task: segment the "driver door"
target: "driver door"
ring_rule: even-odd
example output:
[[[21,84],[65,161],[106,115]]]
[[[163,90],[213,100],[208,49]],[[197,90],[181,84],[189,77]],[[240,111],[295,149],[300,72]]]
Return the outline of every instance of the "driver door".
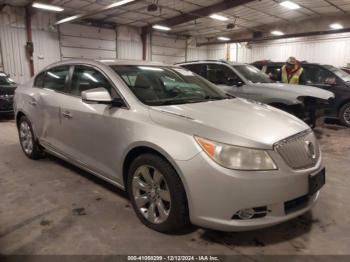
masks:
[[[95,104],[83,102],[81,98],[81,92],[91,89],[104,87],[110,94],[112,98],[117,98],[119,95],[111,82],[103,72],[93,67],[82,65],[75,65],[70,82],[69,94],[64,101],[61,101],[62,127],[64,131],[64,135],[61,139],[64,147],[64,153],[82,165],[102,175],[113,179],[120,183],[122,178],[115,173],[119,165],[117,156],[120,143],[120,131],[122,127],[120,124],[120,116],[125,109],[104,104]]]

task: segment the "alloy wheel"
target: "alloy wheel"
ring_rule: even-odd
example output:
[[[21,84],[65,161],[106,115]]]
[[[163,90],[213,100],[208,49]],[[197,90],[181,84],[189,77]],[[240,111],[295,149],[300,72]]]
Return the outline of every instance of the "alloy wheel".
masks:
[[[23,148],[23,149],[27,155],[29,155],[33,152],[33,148],[34,144],[32,133],[29,125],[26,121],[22,121],[20,125],[20,141]]]
[[[138,167],[134,173],[132,183],[132,187],[134,200],[137,207],[141,214],[150,222],[155,224],[159,224],[165,222],[170,214],[171,204],[170,192],[166,181],[162,173],[154,167],[146,165],[141,165],[143,166]]]
[[[349,106],[344,110],[343,114],[343,118],[345,122],[349,125],[350,125],[350,106]]]

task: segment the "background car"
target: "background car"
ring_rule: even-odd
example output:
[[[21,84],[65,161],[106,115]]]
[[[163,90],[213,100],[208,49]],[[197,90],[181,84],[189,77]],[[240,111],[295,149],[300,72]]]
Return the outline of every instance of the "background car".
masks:
[[[5,73],[0,71],[0,114],[4,115],[4,114],[8,115],[13,114],[13,99],[15,90],[17,86],[17,84]]]
[[[303,62],[302,66],[304,70],[303,75],[304,81],[301,85],[313,86],[333,92],[335,96],[335,98],[326,111],[326,116],[329,117],[337,118],[346,126],[350,127],[350,74],[347,73],[340,69],[330,65]],[[281,69],[284,64],[283,62],[261,62],[257,63],[253,63],[253,65],[260,69],[265,73],[268,74],[273,81],[280,81],[279,77]]]
[[[343,67],[340,69],[346,72],[346,73],[350,74],[350,67]]]
[[[196,73],[222,88],[226,92],[233,95],[262,102],[273,106],[293,114],[313,126],[315,126],[317,116],[322,116],[324,108],[328,105],[330,99],[335,96],[331,93],[318,88],[302,87],[297,87],[285,84],[276,84],[264,73],[250,65],[239,63],[232,63],[224,61],[196,61],[177,64]]]

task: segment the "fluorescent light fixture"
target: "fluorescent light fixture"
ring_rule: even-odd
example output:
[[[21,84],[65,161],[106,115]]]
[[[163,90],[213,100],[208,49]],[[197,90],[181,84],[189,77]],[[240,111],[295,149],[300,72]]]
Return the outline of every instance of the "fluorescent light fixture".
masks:
[[[46,4],[35,2],[32,5],[32,7],[40,9],[49,10],[49,11],[62,12],[64,9],[58,6],[57,6]]]
[[[285,7],[293,10],[301,8],[299,7],[301,6],[291,1],[284,1],[279,4]]]
[[[343,26],[341,24],[335,23],[333,24],[331,24],[330,27],[335,30],[343,29]]]
[[[73,15],[75,16],[71,16],[60,20],[56,22],[56,25],[67,22],[74,20],[80,17],[81,16],[83,15]]]
[[[115,60],[109,59],[104,59],[102,60],[97,60],[100,62],[104,63],[115,62]]]
[[[122,0],[115,3],[111,4],[106,8],[110,9],[108,8],[113,8],[119,6],[124,5],[131,2],[136,1],[134,0]]]
[[[226,37],[218,37],[217,39],[221,41],[227,41],[232,40],[230,38]]]
[[[221,15],[215,14],[213,14],[209,16],[211,18],[216,20],[225,21],[230,20],[226,17]]]
[[[168,31],[172,29],[166,26],[158,25],[153,25],[152,28],[155,29],[159,30]]]
[[[158,71],[163,71],[163,69],[156,67],[141,66],[138,66],[139,69],[143,70]]]
[[[284,33],[280,31],[274,30],[276,31],[271,31],[272,36],[273,35],[280,36],[284,35]]]

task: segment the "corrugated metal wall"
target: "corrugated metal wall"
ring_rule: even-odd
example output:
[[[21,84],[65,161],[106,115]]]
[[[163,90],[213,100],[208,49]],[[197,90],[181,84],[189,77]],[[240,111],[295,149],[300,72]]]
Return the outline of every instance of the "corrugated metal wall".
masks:
[[[257,60],[270,59],[274,61],[285,61],[290,56],[294,56],[300,60],[306,60],[311,62],[331,64],[335,66],[345,66],[350,60],[350,33],[344,33],[340,34],[337,34],[289,39],[271,41],[264,43],[251,45],[251,52],[250,63]]]
[[[62,59],[71,58],[78,58],[101,59],[111,59],[116,58],[116,32],[113,30],[74,24],[64,24],[59,26],[61,55]]]
[[[136,28],[123,26],[119,26],[117,29],[117,55],[118,59],[123,59],[142,60],[142,45],[141,34],[140,29]]]
[[[158,33],[153,33],[151,39],[151,61],[157,61],[171,64],[186,61],[186,39],[173,36],[169,36]]]
[[[25,46],[27,41],[25,28],[24,15],[24,8],[16,8],[6,7],[0,14],[0,37],[2,60],[3,68],[6,73],[9,73],[16,82],[21,83],[27,81],[30,77],[28,60],[26,59]],[[60,59],[58,44],[58,33],[50,26],[55,20],[54,16],[49,13],[44,13],[36,12],[32,20],[34,51],[33,57],[34,63],[34,67],[36,72],[40,70],[47,65]]]
[[[212,45],[208,46],[208,59],[214,60],[225,59],[225,44],[221,44],[219,45]]]

